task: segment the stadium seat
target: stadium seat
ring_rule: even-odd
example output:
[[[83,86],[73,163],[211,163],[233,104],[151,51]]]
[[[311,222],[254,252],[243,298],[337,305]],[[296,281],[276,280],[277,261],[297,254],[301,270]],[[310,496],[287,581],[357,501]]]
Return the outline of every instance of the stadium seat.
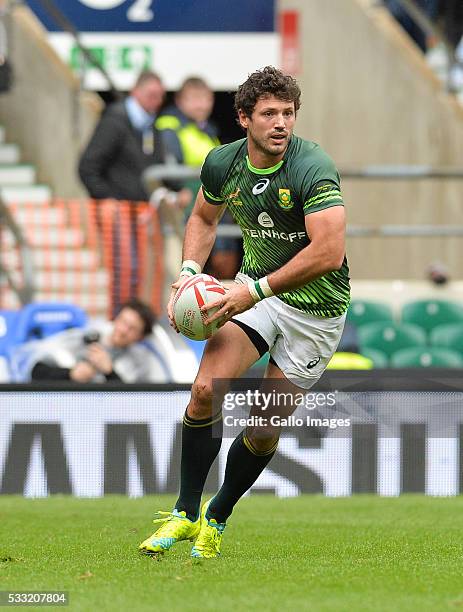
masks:
[[[391,306],[386,303],[362,300],[353,300],[351,303],[347,313],[347,322],[359,327],[367,324],[379,322],[393,322],[393,315]]]
[[[362,354],[368,347],[382,352],[389,357],[394,353],[401,349],[426,345],[426,334],[421,328],[410,324],[380,323],[373,323],[359,328],[359,336]]]
[[[430,342],[432,346],[448,348],[458,352],[463,356],[463,323],[458,323],[454,324],[449,324],[437,326],[431,331]]]
[[[10,370],[8,361],[6,357],[2,356],[0,356],[0,383],[4,383],[12,381],[11,380]]]
[[[433,367],[456,368],[463,368],[463,357],[458,353],[450,349],[434,347],[416,347],[401,350],[393,354],[391,358],[391,366],[397,368],[410,368]]]
[[[16,321],[18,317],[19,311],[0,310],[0,356],[6,357],[8,354],[8,349],[16,343],[15,336]]]
[[[87,322],[87,315],[81,308],[72,304],[54,302],[52,303],[34,303],[26,305],[19,313],[15,325],[15,344],[26,342],[30,340],[44,338],[61,331],[75,327],[84,327]]]
[[[389,360],[386,354],[379,350],[365,347],[362,351],[362,355],[366,357],[372,361],[374,369],[381,368],[387,368],[389,364]]]
[[[408,303],[403,306],[401,316],[403,323],[411,323],[422,328],[428,333],[434,328],[439,325],[454,323],[463,323],[463,306],[458,303],[444,300],[421,300]]]

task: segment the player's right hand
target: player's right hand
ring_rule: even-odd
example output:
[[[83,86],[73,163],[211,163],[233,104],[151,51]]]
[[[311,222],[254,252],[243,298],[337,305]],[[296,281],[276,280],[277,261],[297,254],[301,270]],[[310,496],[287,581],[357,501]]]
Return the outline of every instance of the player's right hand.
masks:
[[[201,307],[201,312],[206,313],[210,310],[218,307],[218,311],[209,316],[204,322],[205,325],[209,325],[215,321],[220,320],[219,328],[221,327],[235,315],[243,312],[253,307],[255,302],[250,293],[248,286],[235,282],[235,286],[229,289],[222,297]]]

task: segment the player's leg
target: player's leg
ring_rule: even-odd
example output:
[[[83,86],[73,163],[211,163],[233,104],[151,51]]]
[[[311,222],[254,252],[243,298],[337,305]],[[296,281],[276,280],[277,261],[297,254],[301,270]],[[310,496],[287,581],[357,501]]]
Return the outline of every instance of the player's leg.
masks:
[[[182,448],[179,498],[172,513],[167,513],[162,525],[157,531],[140,545],[140,550],[147,554],[155,554],[169,550],[177,541],[195,538],[199,531],[200,525],[199,514],[202,491],[210,468],[220,449],[221,443],[221,410],[213,415],[212,388],[212,378],[230,379],[239,376],[260,357],[260,353],[250,338],[238,325],[229,322],[208,341],[195,382],[192,387],[191,399],[184,416],[182,431]],[[217,405],[222,405],[219,397]],[[265,352],[267,347],[260,352]]]
[[[213,407],[213,379],[230,379],[238,377],[245,371],[260,357],[260,353],[245,331],[234,323],[228,323],[215,335],[207,343],[198,374],[192,388],[191,398],[184,416],[182,434],[181,480],[179,497],[175,506],[177,510],[186,512],[186,516],[192,520],[196,520],[199,514],[202,491],[210,468],[220,449],[221,443],[222,423],[221,408],[223,396],[227,389],[221,388],[221,397],[214,397],[215,413]]]
[[[274,388],[284,396],[289,396],[293,401],[275,403],[266,411],[264,424],[248,428],[235,439],[229,451],[223,485],[215,497],[203,506],[201,530],[192,551],[192,556],[203,557],[214,557],[218,555],[223,531],[227,520],[240,497],[252,486],[276,452],[281,427],[270,418],[274,415],[285,418],[292,414],[297,407],[296,401],[302,390],[309,390],[320,377],[336,349],[340,339],[344,325],[344,316],[324,320],[298,311],[270,298],[263,302],[278,322],[279,332],[275,343],[271,349],[271,360],[268,366],[261,390],[262,393],[271,393]],[[252,407],[251,414],[256,414],[256,407]]]
[[[209,515],[214,518],[220,523],[224,523],[231,514],[234,506],[243,494],[251,487],[268,464],[276,451],[281,430],[280,426],[271,417],[275,415],[282,417],[286,417],[293,413],[297,406],[294,402],[285,402],[284,406],[273,405],[266,408],[265,413],[257,406],[251,407],[250,415],[256,417],[264,417],[258,425],[249,426],[237,436],[229,450],[223,485],[209,506]],[[270,362],[267,367],[266,374],[260,389],[261,395],[270,394],[275,391],[286,396],[300,394],[302,390],[290,382],[284,375],[278,366]]]
[[[276,398],[295,397],[293,401],[284,402],[280,400],[270,405],[263,414],[256,406],[251,409],[251,415],[265,416],[264,423],[246,429],[233,443],[229,452],[223,486],[210,503],[208,515],[216,519],[217,523],[225,523],[238,499],[249,489],[272,458],[277,447],[281,429],[278,423],[281,418],[286,418],[292,414],[297,407],[296,400],[302,392],[311,388],[321,376],[337,347],[344,327],[345,316],[324,319],[296,311],[282,303],[270,302],[269,307],[275,308],[280,333],[271,349],[271,357],[261,388],[261,394],[271,394],[273,390],[277,391]],[[272,416],[280,417],[272,420]]]
[[[287,417],[297,408],[295,401],[286,401],[284,406],[268,407],[264,413],[260,407],[252,406],[250,416],[262,417],[258,425],[247,428],[236,437],[229,450],[223,484],[217,494],[202,507],[201,530],[192,550],[192,556],[207,558],[214,557],[219,554],[221,541],[226,522],[238,500],[250,489],[272,458],[277,448],[281,427],[270,417],[274,415]],[[262,394],[284,393],[286,398],[301,393],[301,389],[292,384],[274,363],[269,363],[260,390]]]

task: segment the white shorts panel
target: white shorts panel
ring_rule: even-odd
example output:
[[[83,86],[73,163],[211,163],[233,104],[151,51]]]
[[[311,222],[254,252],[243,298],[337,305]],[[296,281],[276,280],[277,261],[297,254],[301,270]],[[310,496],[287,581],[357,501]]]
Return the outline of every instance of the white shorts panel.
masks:
[[[308,389],[316,383],[323,373],[337,348],[343,331],[346,315],[327,318],[319,317],[302,312],[280,301],[281,305],[277,320],[277,326],[280,330],[280,334],[270,352],[271,355],[286,377],[300,387]]]
[[[268,344],[270,355],[288,379],[300,387],[308,389],[319,379],[339,344],[347,314],[337,317],[324,318],[305,313],[286,304],[276,297],[271,297],[257,303],[253,308],[233,317],[257,331]]]

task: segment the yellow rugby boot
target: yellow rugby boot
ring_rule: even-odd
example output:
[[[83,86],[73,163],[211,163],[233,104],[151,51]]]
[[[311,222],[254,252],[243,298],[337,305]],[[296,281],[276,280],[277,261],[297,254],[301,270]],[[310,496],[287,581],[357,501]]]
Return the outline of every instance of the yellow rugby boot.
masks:
[[[139,545],[139,550],[142,554],[151,555],[161,554],[169,550],[176,543],[183,540],[189,540],[194,541],[198,534],[200,529],[200,518],[193,522],[187,518],[184,511],[179,512],[175,509],[171,512],[158,511],[157,514],[162,515],[162,518],[155,519],[152,523],[162,523],[162,525],[148,538]]]
[[[224,523],[219,523],[214,519],[207,519],[206,515],[211,499],[203,505],[201,513],[201,527],[197,538],[191,552],[191,556],[197,558],[212,558],[220,556],[220,546],[226,524]]]

